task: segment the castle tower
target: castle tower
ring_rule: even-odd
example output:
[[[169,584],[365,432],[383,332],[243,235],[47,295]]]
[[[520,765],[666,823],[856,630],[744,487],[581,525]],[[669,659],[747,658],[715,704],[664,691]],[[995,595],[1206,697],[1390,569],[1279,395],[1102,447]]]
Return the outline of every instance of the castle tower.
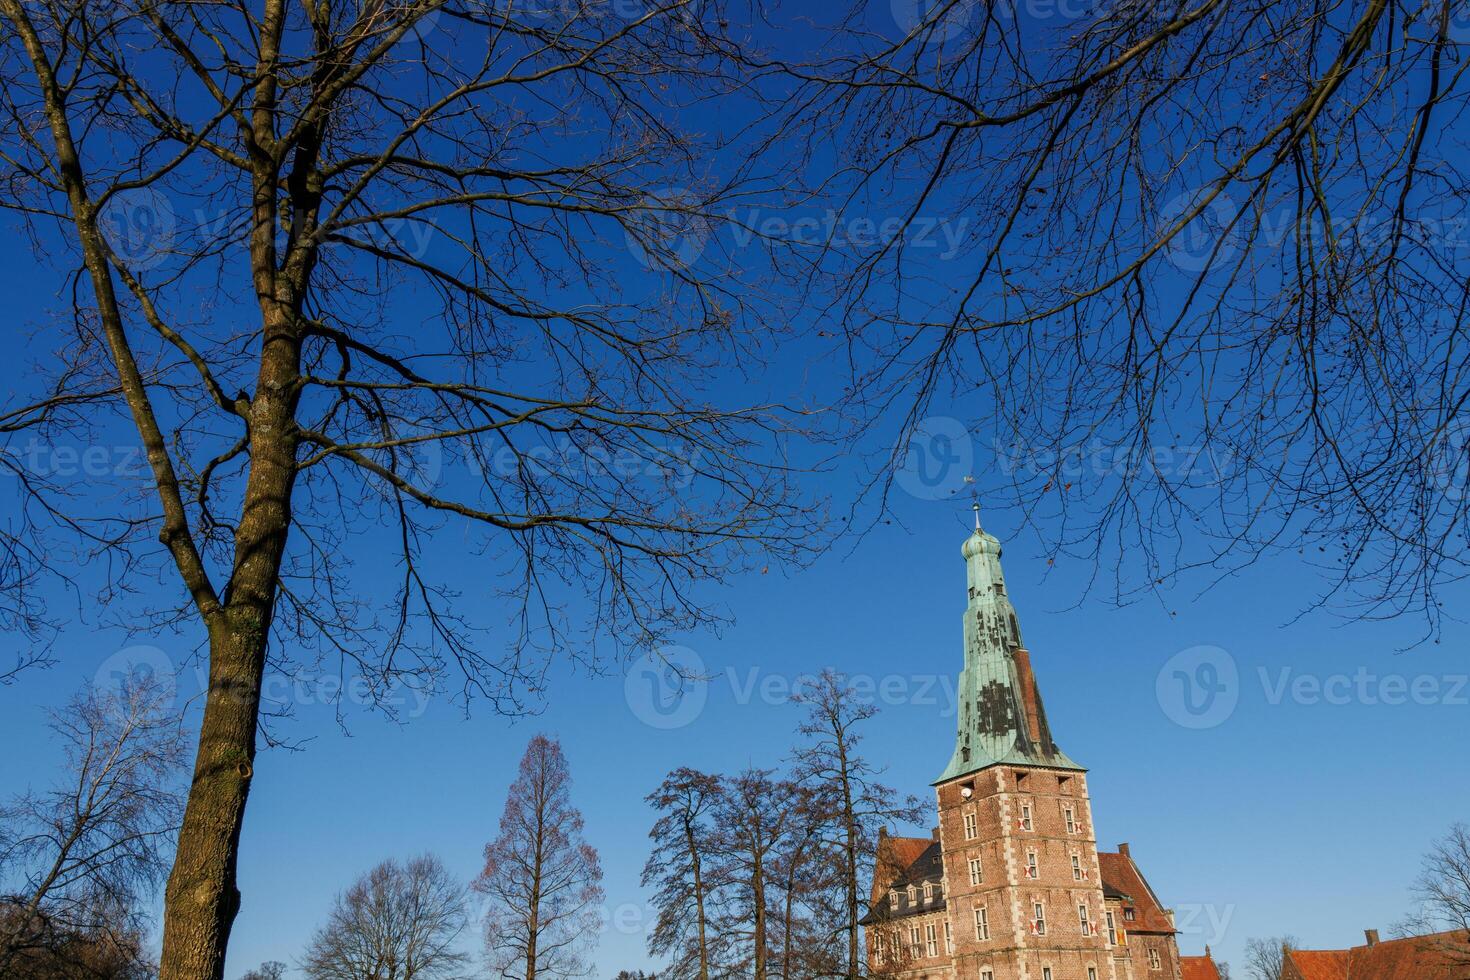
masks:
[[[945,904],[953,934],[953,977],[968,980],[1117,980],[1105,922],[1106,909],[1085,771],[1061,751],[1053,740],[1016,614],[1005,588],[999,540],[980,529],[977,510],[976,530],[961,547],[967,568],[968,602],[964,615],[964,662],[959,684],[958,730],[953,758],[936,783]]]

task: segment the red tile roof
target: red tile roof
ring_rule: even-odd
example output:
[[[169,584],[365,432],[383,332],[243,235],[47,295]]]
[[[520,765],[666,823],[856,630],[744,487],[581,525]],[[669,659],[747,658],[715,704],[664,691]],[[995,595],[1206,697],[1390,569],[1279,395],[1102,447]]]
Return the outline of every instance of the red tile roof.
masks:
[[[1305,980],[1470,980],[1470,935],[1464,929],[1424,936],[1384,941],[1343,950],[1312,951],[1295,949],[1288,953],[1292,964]]]
[[[1153,933],[1172,934],[1176,931],[1151,888],[1130,856],[1113,852],[1098,852],[1103,888],[1129,896],[1124,902],[1124,909],[1133,908],[1136,918],[1132,921],[1125,920],[1117,924],[1130,933]]]
[[[876,856],[875,871],[872,881],[871,903],[875,905],[881,900],[891,884],[919,859],[933,842],[932,838],[885,837],[880,835]]]
[[[1216,965],[1209,953],[1203,956],[1181,956],[1180,963],[1183,980],[1221,980],[1220,974]]]
[[[1348,980],[1351,950],[1326,950],[1322,951],[1292,950],[1287,954],[1302,980]]]

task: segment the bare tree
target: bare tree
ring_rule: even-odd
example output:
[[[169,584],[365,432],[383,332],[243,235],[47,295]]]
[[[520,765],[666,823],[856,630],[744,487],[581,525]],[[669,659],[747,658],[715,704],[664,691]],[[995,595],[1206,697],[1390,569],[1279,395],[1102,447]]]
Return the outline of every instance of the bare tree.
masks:
[[[796,779],[831,802],[830,819],[822,826],[829,846],[834,850],[841,872],[840,930],[845,954],[843,976],[852,980],[863,975],[863,953],[859,924],[868,890],[862,874],[876,848],[879,829],[893,822],[918,822],[923,808],[917,797],[904,797],[878,780],[883,773],[861,754],[861,726],[876,714],[876,706],[862,699],[843,674],[827,669],[797,690],[792,700],[807,707],[807,716],[798,729],[807,742],[796,752]]]
[[[538,734],[530,741],[506,800],[498,837],[485,848],[485,867],[473,887],[486,898],[486,949],[492,964],[501,976],[521,980],[558,980],[585,975],[590,970],[583,953],[595,940],[602,895],[600,862],[596,851],[582,838],[583,817],[570,798],[571,778],[559,741]]]
[[[655,889],[651,901],[659,913],[648,940],[650,954],[672,958],[662,974],[670,980],[711,980],[715,945],[713,916],[714,896],[721,884],[714,852],[718,831],[712,819],[723,789],[720,778],[683,767],[670,773],[646,801],[659,815],[649,835],[654,845],[642,873],[642,885]]]
[[[1245,969],[1250,980],[1280,980],[1286,952],[1300,947],[1298,941],[1290,935],[1247,940],[1244,954]]]
[[[434,856],[424,855],[402,863],[391,859],[376,866],[336,899],[327,921],[312,938],[303,958],[302,969],[311,980],[441,980],[459,976],[468,958],[457,945],[468,924],[465,890]]]
[[[805,86],[790,108],[818,137],[836,131],[848,142],[841,200],[848,216],[892,215],[902,228],[874,243],[834,241],[826,257],[846,277],[835,296],[849,359],[860,368],[850,407],[901,431],[893,462],[944,448],[927,415],[952,415],[982,441],[979,460],[947,457],[953,490],[972,472],[988,495],[1011,500],[1055,552],[1098,562],[1122,596],[1195,566],[1227,571],[1276,548],[1299,549],[1327,575],[1324,599],[1366,604],[1364,615],[1417,610],[1439,621],[1435,586],[1466,574],[1470,516],[1470,388],[1464,339],[1470,292],[1470,238],[1464,234],[1470,166],[1460,149],[1466,77],[1459,0],[1373,0],[1347,8],[1321,0],[1186,0],[1032,8],[1012,3],[941,0],[895,5],[889,32],[859,33],[868,4],[845,6],[823,66],[790,70]],[[955,252],[939,259],[920,237],[939,222],[957,231]]]
[[[286,964],[280,961],[266,961],[257,968],[249,971],[242,975],[240,980],[284,980],[287,968]]]
[[[58,786],[42,794],[28,793],[0,808],[0,876],[4,889],[4,914],[0,916],[0,976],[21,976],[23,963],[70,963],[78,973],[110,971],[119,978],[143,969],[141,903],[164,878],[182,806],[183,735],[172,707],[172,690],[151,678],[123,677],[116,690],[86,688],[64,709],[51,714],[51,728],[64,747],[65,763]]]
[[[1445,836],[1434,842],[1424,858],[1421,872],[1413,887],[1413,895],[1418,908],[1397,927],[1402,936],[1435,935],[1439,937],[1433,944],[1435,952],[1442,954],[1446,962],[1458,965],[1470,965],[1470,824],[1456,823]]]
[[[725,780],[725,790],[718,798],[714,820],[720,832],[717,841],[718,877],[723,886],[719,895],[721,956],[726,959],[727,968],[757,980],[765,980],[780,968],[783,937],[775,926],[781,925],[780,884],[780,860],[804,825],[799,813],[804,792],[795,782],[775,777],[774,770],[749,769]]]
[[[0,579],[22,611],[34,573],[65,573],[63,544],[109,576],[105,597],[124,597],[141,575],[152,603],[119,616],[138,629],[177,627],[201,645],[209,668],[193,780],[167,893],[161,968],[163,980],[219,980],[235,912],[238,842],[254,770],[265,668],[293,669],[291,650],[364,673],[379,694],[402,679],[518,711],[568,637],[567,607],[591,598],[586,660],[717,616],[689,587],[753,564],[799,557],[813,540],[780,442],[799,419],[764,397],[725,403],[711,391],[726,372],[757,371],[774,334],[759,292],[717,260],[693,263],[703,229],[743,196],[777,185],[752,154],[725,153],[726,173],[708,171],[722,140],[702,102],[742,88],[723,2],[654,0],[624,15],[603,4],[526,5],[465,0],[91,4],[65,0],[3,0],[3,198],[57,260],[55,284],[68,298],[32,391],[14,395],[0,412],[5,437],[104,439],[118,421],[135,429],[147,466],[100,493],[20,466],[22,500]],[[439,550],[458,540],[485,566],[476,603],[458,603]],[[174,588],[153,589],[159,568],[169,568]],[[397,579],[384,594],[375,576],[390,568]],[[355,571],[353,555],[371,555],[370,574]]]

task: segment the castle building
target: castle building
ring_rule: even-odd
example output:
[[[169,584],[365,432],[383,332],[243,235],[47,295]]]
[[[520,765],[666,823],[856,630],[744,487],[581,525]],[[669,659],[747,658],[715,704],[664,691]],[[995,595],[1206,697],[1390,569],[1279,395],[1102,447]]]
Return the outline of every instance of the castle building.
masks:
[[[935,782],[939,824],[930,839],[879,836],[865,936],[871,972],[903,980],[1208,980],[1219,975],[1209,957],[1180,958],[1173,915],[1157,897],[1125,843],[1114,852],[1098,851],[1086,770],[1061,750],[1052,736],[1031,661],[1002,575],[1000,541],[980,529],[977,512],[976,530],[961,547],[967,570],[968,602],[963,618],[964,660],[958,687],[958,729],[953,757]]]

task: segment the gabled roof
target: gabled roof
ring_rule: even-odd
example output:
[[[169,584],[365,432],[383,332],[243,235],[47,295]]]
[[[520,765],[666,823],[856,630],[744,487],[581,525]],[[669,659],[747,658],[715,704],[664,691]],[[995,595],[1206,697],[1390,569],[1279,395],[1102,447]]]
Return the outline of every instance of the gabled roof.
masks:
[[[1287,955],[1291,964],[1304,980],[1470,980],[1470,934],[1463,929],[1435,934],[1378,942],[1345,950],[1289,950]]]
[[[875,904],[886,894],[892,883],[919,859],[934,841],[930,838],[892,837],[880,831],[875,859],[875,869],[872,881],[871,903]]]
[[[941,910],[946,907],[943,886],[942,848],[939,842],[931,839],[900,838],[908,844],[919,843],[926,845],[919,855],[881,890],[875,889],[868,914],[860,921],[865,925],[872,922],[903,918],[911,915]],[[895,909],[890,903],[889,890],[897,891],[898,903]],[[922,886],[926,882],[932,884],[927,901]],[[915,886],[914,901],[909,900],[907,890],[910,885]],[[912,850],[911,846],[902,850]]]
[[[1099,852],[1098,855],[1105,897],[1117,897],[1123,902],[1125,909],[1132,908],[1136,914],[1133,921],[1124,921],[1117,924],[1130,933],[1174,934],[1176,930],[1155,894],[1130,855],[1119,852]]]
[[[1208,950],[1205,956],[1180,956],[1181,971],[1183,980],[1221,980],[1219,971]]]

